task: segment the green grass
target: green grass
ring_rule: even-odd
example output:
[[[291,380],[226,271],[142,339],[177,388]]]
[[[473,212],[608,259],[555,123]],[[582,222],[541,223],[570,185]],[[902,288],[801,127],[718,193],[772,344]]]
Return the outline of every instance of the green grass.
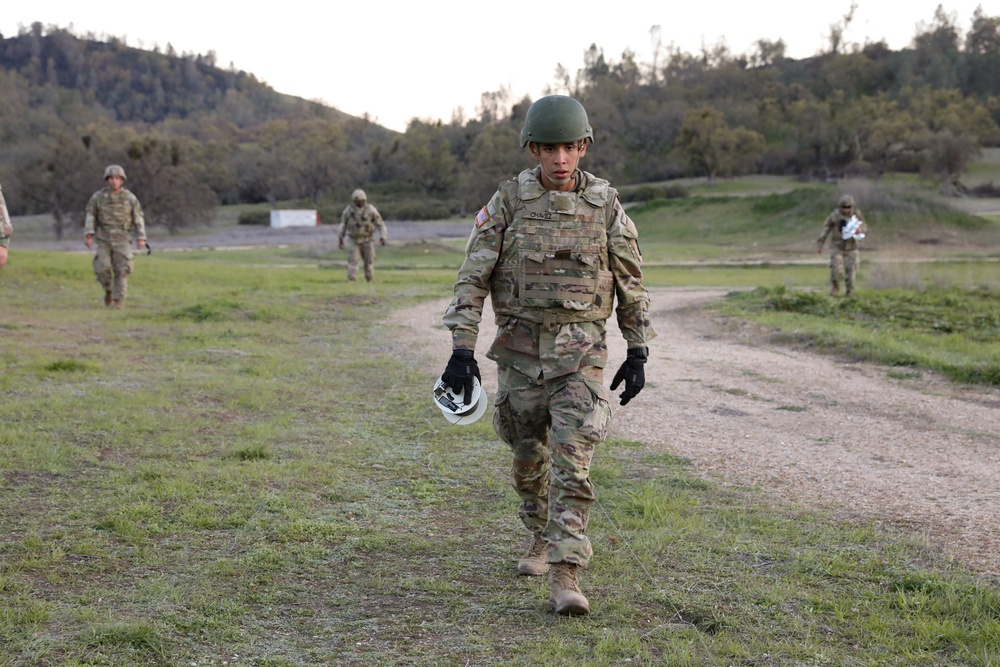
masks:
[[[466,428],[446,428],[427,397],[436,370],[404,355],[386,316],[389,311],[448,294],[455,274],[452,248],[413,248],[385,254],[374,285],[348,284],[335,261],[298,250],[155,254],[137,261],[126,311],[105,310],[86,255],[19,251],[0,275],[5,296],[0,353],[0,665],[748,665],[996,665],[1000,649],[1000,594],[993,583],[962,569],[921,537],[882,526],[846,522],[796,506],[773,507],[752,489],[722,487],[697,475],[687,461],[643,442],[612,440],[597,453],[593,474],[600,498],[588,528],[597,553],[582,582],[595,610],[590,618],[564,620],[547,612],[545,583],[513,574],[525,538],[508,481],[508,454],[492,432],[489,416]],[[784,275],[788,267],[744,269],[743,281]],[[737,280],[739,268],[719,267],[719,280]],[[909,319],[930,323],[922,306]]]
[[[723,307],[724,312],[749,318],[771,328],[773,340],[791,342],[893,366],[935,371],[957,382],[1000,386],[1000,299],[995,288],[935,288],[923,290],[892,289],[860,292],[856,299],[831,298],[822,293],[773,287],[731,293]]]
[[[995,217],[972,215],[941,203],[915,189],[853,181],[839,185],[804,185],[764,192],[750,188],[740,192],[735,183],[729,190],[705,191],[684,199],[658,199],[629,207],[628,211],[638,227],[644,259],[651,264],[686,262],[801,263],[825,263],[825,257],[816,256],[816,242],[826,217],[836,204],[839,190],[847,190],[854,194],[870,227],[868,237],[862,245],[866,252],[889,258],[942,257],[982,258],[1000,256],[1000,230]]]

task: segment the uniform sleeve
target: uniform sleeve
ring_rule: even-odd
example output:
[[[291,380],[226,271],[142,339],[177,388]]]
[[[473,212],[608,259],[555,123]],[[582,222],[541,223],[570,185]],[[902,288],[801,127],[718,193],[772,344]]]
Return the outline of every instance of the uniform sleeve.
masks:
[[[144,216],[141,205],[138,199],[133,194],[132,199],[132,225],[137,229],[137,239],[142,240],[146,240],[146,234]]]
[[[649,313],[649,299],[647,290],[642,284],[642,260],[638,242],[638,233],[634,223],[625,212],[616,195],[612,207],[611,221],[608,231],[609,267],[614,277],[617,304],[616,313],[619,326],[630,348],[644,346],[657,335],[651,324]]]
[[[503,231],[509,223],[509,211],[499,190],[478,214],[466,246],[466,257],[460,270],[454,286],[454,296],[442,320],[443,324],[452,332],[452,345],[455,350],[475,350],[485,299],[489,292],[489,284],[493,269],[500,255],[504,239]]]
[[[9,214],[2,191],[0,189],[0,246],[5,247],[9,247],[9,241],[12,234],[13,230]]]
[[[85,218],[85,236],[90,235],[95,233],[95,228],[97,212],[97,204],[99,192],[93,194],[86,205]]]
[[[372,211],[381,237],[384,241],[388,242],[388,234],[387,227],[381,215],[377,209],[372,205]]]
[[[820,246],[823,245],[836,224],[836,212],[829,215],[825,221],[821,234],[817,241]]]
[[[342,212],[340,225],[338,235],[339,240],[342,241],[344,240],[347,228],[348,212],[348,207],[346,207]]]

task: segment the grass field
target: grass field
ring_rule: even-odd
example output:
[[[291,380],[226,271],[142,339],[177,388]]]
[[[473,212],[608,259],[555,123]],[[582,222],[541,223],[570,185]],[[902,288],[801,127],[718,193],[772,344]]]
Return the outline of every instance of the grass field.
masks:
[[[723,488],[697,475],[687,461],[639,442],[612,440],[598,454],[593,472],[600,499],[588,530],[598,553],[582,582],[595,610],[590,618],[566,619],[548,613],[544,583],[513,575],[524,537],[507,480],[508,461],[486,418],[467,428],[446,428],[428,399],[433,370],[401,355],[384,323],[386,312],[448,293],[460,256],[457,247],[412,245],[382,252],[375,286],[346,284],[338,261],[304,250],[165,253],[139,258],[126,311],[106,310],[86,255],[20,250],[0,274],[5,299],[0,331],[0,481],[0,665],[971,665],[1000,665],[1000,588],[949,561],[920,537],[878,525],[846,523],[802,507],[772,507],[751,488]],[[825,280],[823,266],[650,266],[649,284],[771,285],[805,289]],[[957,269],[956,281],[979,268]]]
[[[16,239],[46,238],[45,218],[19,221],[10,263],[0,274],[4,297],[0,336],[0,666],[43,665],[934,665],[1000,665],[1000,590],[996,582],[965,570],[919,536],[881,525],[842,522],[805,507],[771,505],[752,488],[724,488],[698,475],[687,461],[641,442],[612,440],[598,453],[592,473],[600,498],[588,529],[598,554],[582,580],[595,612],[587,619],[558,618],[547,612],[545,583],[512,574],[524,539],[507,479],[507,456],[486,419],[466,428],[446,428],[427,397],[435,370],[401,354],[385,321],[389,311],[449,294],[464,242],[394,243],[379,250],[377,284],[344,283],[342,255],[306,248],[160,253],[139,257],[126,311],[104,309],[87,254],[18,250]],[[650,202],[630,209],[639,225],[649,287],[728,287],[727,313],[762,323],[776,340],[855,357],[947,372],[962,381],[984,381],[960,372],[996,360],[998,218],[969,215],[886,185],[854,184],[874,229],[863,257],[858,301],[826,298],[827,270],[813,243],[837,188],[758,178],[726,182],[712,190],[693,182],[689,201]],[[216,227],[234,227],[238,210],[222,209]],[[975,176],[991,179],[991,152]]]

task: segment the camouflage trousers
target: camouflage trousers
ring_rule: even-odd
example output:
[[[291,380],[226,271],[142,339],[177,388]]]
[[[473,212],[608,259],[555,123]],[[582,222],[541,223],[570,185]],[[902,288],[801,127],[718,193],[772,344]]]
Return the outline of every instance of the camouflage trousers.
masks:
[[[853,291],[855,286],[857,271],[860,261],[860,254],[857,248],[850,250],[843,250],[835,249],[831,252],[830,259],[830,278],[831,284],[838,285],[843,278],[848,292]]]
[[[603,385],[603,368],[585,367],[574,373],[548,381],[529,377],[508,366],[499,366],[494,428],[502,441],[509,445],[513,453],[512,484],[520,499],[519,517],[528,529],[543,536],[547,543],[546,560],[551,563],[573,563],[585,567],[592,555],[592,546],[585,533],[591,508],[595,499],[594,488],[589,478],[590,465],[595,448],[605,440],[611,417],[610,406]]]
[[[96,241],[96,253],[93,259],[93,269],[97,279],[106,292],[111,292],[113,300],[118,301],[124,300],[127,293],[128,276],[133,272],[134,264],[130,236],[125,241],[114,237],[112,241],[100,240]]]
[[[349,237],[346,240],[348,252],[348,269],[347,276],[349,281],[355,281],[358,276],[359,259],[363,261],[364,265],[364,276],[367,281],[372,281],[374,276],[375,245],[373,238],[361,239],[353,239]]]

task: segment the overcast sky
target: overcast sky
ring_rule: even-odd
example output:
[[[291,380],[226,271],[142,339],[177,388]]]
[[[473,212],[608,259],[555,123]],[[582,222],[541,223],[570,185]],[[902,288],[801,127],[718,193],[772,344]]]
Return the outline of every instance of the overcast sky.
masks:
[[[179,0],[164,2],[93,2],[85,0],[7,1],[0,15],[0,31],[7,38],[35,21],[88,33],[124,37],[129,45],[146,48],[173,46],[178,53],[215,53],[219,65],[248,71],[282,93],[322,101],[354,116],[366,113],[382,125],[402,131],[411,117],[449,120],[460,106],[468,117],[474,116],[482,94],[508,86],[516,100],[526,94],[536,99],[553,82],[558,63],[574,74],[583,65],[583,54],[593,43],[603,50],[606,58],[617,62],[625,49],[633,50],[641,64],[652,60],[651,27],[660,26],[662,42],[692,53],[723,40],[734,54],[748,53],[757,39],[784,40],[790,58],[809,57],[824,47],[832,24],[839,23],[850,9],[851,0],[813,5],[797,0],[654,2],[649,0],[489,3],[456,0],[337,2],[290,0],[263,3]],[[938,4],[955,17],[962,34],[969,29],[974,10],[981,4],[990,17],[1000,14],[999,0],[857,0],[857,11],[844,37],[847,42],[886,41],[893,50],[910,44],[919,24],[931,24]]]

